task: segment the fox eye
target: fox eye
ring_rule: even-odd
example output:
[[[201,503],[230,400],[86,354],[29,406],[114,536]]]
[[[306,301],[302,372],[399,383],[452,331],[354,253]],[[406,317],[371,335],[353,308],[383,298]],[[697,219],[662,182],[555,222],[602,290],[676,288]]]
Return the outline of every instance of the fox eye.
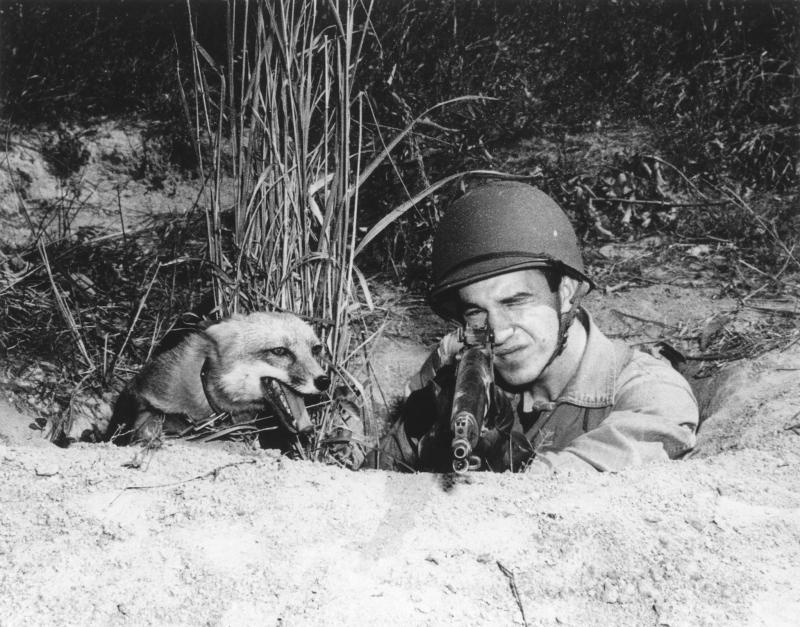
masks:
[[[316,356],[315,357],[320,355],[321,354],[323,349],[322,345],[318,344],[319,345],[314,345],[311,349],[312,355]]]
[[[274,355],[280,357],[287,357],[291,355],[291,352],[287,348],[283,347],[276,347],[269,349],[269,352]]]

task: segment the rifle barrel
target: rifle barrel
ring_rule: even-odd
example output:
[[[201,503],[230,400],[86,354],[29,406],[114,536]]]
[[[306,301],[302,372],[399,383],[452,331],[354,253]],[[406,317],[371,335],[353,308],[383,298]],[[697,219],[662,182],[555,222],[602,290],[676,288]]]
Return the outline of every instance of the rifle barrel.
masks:
[[[453,462],[453,470],[458,473],[462,473],[476,465],[471,454],[479,439],[490,404],[491,385],[493,381],[491,347],[475,346],[464,350],[461,355],[457,371],[455,391],[451,416],[451,429],[453,436],[451,447]]]

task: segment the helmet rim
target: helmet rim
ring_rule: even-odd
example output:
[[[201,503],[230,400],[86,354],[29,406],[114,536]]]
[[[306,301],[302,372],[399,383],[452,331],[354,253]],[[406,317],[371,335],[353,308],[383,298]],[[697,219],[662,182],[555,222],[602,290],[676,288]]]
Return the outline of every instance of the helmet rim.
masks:
[[[587,293],[596,287],[595,283],[587,276],[572,269],[557,261],[543,257],[532,259],[520,259],[518,263],[504,264],[500,267],[492,268],[486,266],[475,268],[476,272],[461,276],[455,277],[431,290],[428,297],[428,304],[440,317],[450,320],[457,320],[459,316],[456,293],[459,288],[487,279],[506,274],[529,269],[555,269],[566,275],[575,275],[588,285]]]
[[[581,253],[572,224],[562,209],[553,199],[537,188],[527,184],[511,181],[493,181],[473,188],[454,202],[441,220],[434,240],[432,261],[433,284],[428,301],[433,310],[443,318],[454,319],[458,315],[455,290],[469,284],[506,273],[527,269],[555,268],[565,274],[575,276],[586,282],[590,290],[596,286],[585,272]]]

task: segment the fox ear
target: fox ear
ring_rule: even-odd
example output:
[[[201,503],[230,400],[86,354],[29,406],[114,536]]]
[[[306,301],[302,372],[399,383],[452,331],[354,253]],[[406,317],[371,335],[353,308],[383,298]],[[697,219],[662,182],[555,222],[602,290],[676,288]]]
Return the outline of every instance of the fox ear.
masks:
[[[213,329],[213,327],[211,328],[199,333],[198,335],[203,345],[206,356],[206,360],[210,359],[214,361],[218,361],[220,357],[220,347],[217,338],[209,331]]]
[[[231,324],[230,320],[225,320],[221,321],[216,321],[211,323],[203,330],[203,334],[207,337],[210,342],[216,345],[224,343],[223,337],[230,334],[233,328]]]

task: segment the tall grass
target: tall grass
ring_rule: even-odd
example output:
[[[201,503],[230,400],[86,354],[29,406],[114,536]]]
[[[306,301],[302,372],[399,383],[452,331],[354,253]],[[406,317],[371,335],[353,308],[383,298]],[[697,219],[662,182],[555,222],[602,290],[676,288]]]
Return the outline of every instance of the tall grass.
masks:
[[[351,343],[350,316],[358,299],[353,249],[358,230],[358,195],[352,181],[360,170],[359,140],[361,95],[353,92],[353,80],[358,67],[358,49],[365,32],[359,29],[356,14],[368,10],[361,3],[348,0],[340,9],[332,4],[286,0],[267,2],[233,0],[227,4],[226,58],[219,63],[200,45],[192,27],[194,80],[197,95],[193,113],[201,174],[208,183],[206,209],[208,256],[215,270],[213,281],[215,302],[220,315],[256,310],[292,311],[315,324],[335,366],[335,384],[348,386],[363,400],[364,392],[356,378],[348,375],[344,360]],[[233,210],[226,213],[223,198],[230,198]]]
[[[355,87],[372,6],[359,0],[305,2],[298,0],[228,2],[226,59],[217,62],[193,35],[193,72],[196,95],[192,106],[201,175],[208,182],[206,207],[208,254],[214,268],[214,295],[219,314],[264,309],[294,312],[315,324],[328,348],[335,378],[333,388],[345,384],[360,401],[368,424],[372,424],[365,388],[349,369],[363,344],[353,331],[354,316],[372,305],[367,281],[356,265],[356,255],[382,230],[417,201],[456,177],[437,181],[368,229],[360,224],[359,189],[414,126],[413,122],[384,144],[378,155],[365,152],[365,113],[370,109],[365,95]],[[319,437],[325,435],[329,414],[322,418]],[[224,198],[230,198],[233,211],[226,211]],[[225,189],[229,174],[233,189]]]

